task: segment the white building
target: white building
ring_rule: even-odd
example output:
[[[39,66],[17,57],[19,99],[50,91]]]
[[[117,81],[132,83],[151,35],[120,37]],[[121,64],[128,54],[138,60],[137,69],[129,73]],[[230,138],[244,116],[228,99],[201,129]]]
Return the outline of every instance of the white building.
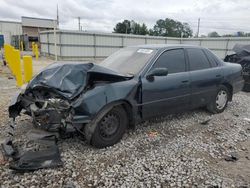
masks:
[[[15,42],[19,43],[21,39],[19,35],[25,35],[27,40],[27,44],[30,48],[32,42],[39,42],[39,32],[42,31],[54,29],[54,27],[57,27],[57,21],[52,19],[26,17],[22,16],[24,17],[21,17],[21,22],[5,21],[1,21],[0,19],[0,35],[4,35],[4,43],[10,44],[14,41],[12,41],[12,36],[17,35],[19,36]]]
[[[6,21],[0,20],[0,34],[4,35],[4,42],[10,44],[11,42],[11,36],[14,35],[22,35],[23,31],[22,33],[22,26],[21,22]]]

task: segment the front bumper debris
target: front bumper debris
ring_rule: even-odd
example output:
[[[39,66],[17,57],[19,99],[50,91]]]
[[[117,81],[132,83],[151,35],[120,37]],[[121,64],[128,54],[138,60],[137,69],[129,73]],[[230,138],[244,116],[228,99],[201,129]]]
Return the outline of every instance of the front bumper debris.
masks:
[[[18,171],[32,171],[44,168],[48,168],[59,167],[63,165],[63,163],[60,156],[60,152],[58,147],[57,142],[59,135],[58,133],[51,133],[46,131],[40,130],[33,130],[27,133],[28,141],[22,144],[22,147],[18,147],[11,138],[6,139],[6,141],[0,145],[3,151],[4,157],[10,159],[10,163],[9,168]]]

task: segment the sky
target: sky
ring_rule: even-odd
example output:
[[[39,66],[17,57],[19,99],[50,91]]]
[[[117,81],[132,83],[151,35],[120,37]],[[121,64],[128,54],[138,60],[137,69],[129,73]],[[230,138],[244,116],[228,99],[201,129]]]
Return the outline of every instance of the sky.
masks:
[[[59,11],[59,25],[60,29],[78,30],[78,22],[77,17],[81,17],[81,25],[83,30],[90,31],[112,32],[116,23],[125,20],[123,19],[133,20],[140,23],[146,23],[148,28],[152,28],[157,20],[160,19],[171,18],[183,22],[188,22],[196,35],[197,30],[197,22],[200,17],[200,35],[207,35],[209,32],[216,31],[220,34],[235,33],[241,31],[250,33],[250,0],[32,0],[0,0],[0,20],[20,21],[22,16],[26,16],[44,18],[49,18],[56,19],[56,8],[58,3]]]

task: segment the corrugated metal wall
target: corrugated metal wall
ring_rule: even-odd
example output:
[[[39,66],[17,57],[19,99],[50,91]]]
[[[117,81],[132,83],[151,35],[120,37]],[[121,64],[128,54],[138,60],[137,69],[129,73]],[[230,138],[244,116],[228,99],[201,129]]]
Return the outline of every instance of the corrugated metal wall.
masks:
[[[226,54],[231,54],[233,46],[237,43],[246,44],[250,44],[250,37],[246,38],[185,38],[185,39],[165,37],[142,36],[134,35],[116,34],[96,33],[92,33],[77,31],[68,31],[60,30],[56,31],[56,35],[57,51],[58,59],[71,60],[81,60],[97,58],[104,58],[121,48],[127,46],[145,44],[186,44],[197,45],[205,47],[210,49],[221,58],[224,58]],[[51,56],[55,56],[54,31],[44,31],[40,33],[41,53],[50,55]]]

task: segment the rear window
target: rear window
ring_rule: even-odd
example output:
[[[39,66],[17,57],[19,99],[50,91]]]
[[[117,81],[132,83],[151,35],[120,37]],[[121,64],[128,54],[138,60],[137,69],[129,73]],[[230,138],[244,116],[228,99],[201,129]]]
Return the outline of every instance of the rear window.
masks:
[[[216,58],[214,54],[210,51],[206,49],[204,49],[204,51],[206,54],[209,60],[209,61],[213,67],[217,67],[218,65],[218,61],[217,63]]]
[[[190,71],[200,70],[210,68],[211,66],[208,60],[208,59],[203,51],[204,50],[198,49],[192,48],[194,49],[187,49],[187,51],[189,59]]]

